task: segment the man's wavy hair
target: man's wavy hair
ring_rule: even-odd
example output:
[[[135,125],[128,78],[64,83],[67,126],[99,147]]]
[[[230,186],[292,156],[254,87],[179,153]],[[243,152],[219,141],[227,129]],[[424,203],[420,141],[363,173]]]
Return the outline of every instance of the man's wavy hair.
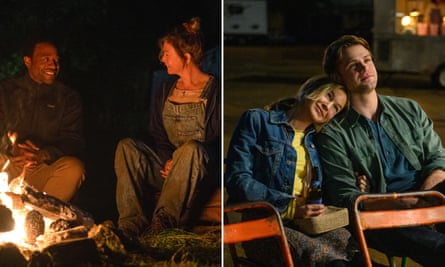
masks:
[[[372,52],[369,44],[364,38],[353,35],[344,35],[339,38],[328,45],[324,52],[323,60],[322,64],[325,74],[333,80],[339,82],[341,81],[338,76],[338,72],[337,67],[343,57],[344,50],[352,46],[357,45],[361,45],[367,49],[368,51]]]

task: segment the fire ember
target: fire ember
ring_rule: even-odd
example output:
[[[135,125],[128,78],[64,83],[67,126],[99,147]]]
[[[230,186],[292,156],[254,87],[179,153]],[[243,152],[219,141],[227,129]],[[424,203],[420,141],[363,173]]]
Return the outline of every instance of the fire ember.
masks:
[[[41,251],[50,246],[55,244],[77,240],[88,239],[88,232],[94,225],[94,221],[90,215],[76,207],[44,193],[36,190],[24,182],[22,178],[15,178],[8,185],[8,176],[6,172],[0,172],[0,247],[9,246],[11,243],[16,245],[26,260],[29,260],[34,253]]]

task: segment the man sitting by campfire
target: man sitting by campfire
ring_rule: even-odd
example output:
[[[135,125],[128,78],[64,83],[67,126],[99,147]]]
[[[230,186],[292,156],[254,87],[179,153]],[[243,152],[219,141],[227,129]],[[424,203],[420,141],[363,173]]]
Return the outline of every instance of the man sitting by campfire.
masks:
[[[55,79],[60,70],[58,50],[56,46],[52,41],[45,39],[36,39],[25,45],[23,58],[27,71],[26,75],[16,78],[8,79],[0,82],[0,165],[8,174],[10,183],[14,179],[20,183],[24,182],[38,190],[66,202],[70,201],[80,186],[84,178],[84,165],[80,158],[84,145],[82,133],[82,107],[80,95]]]

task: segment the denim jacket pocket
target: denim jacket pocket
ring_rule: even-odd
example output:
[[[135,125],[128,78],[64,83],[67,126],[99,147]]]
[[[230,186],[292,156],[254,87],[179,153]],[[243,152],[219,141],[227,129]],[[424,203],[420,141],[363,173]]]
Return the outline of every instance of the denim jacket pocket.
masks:
[[[281,142],[272,140],[267,140],[260,145],[255,145],[255,153],[258,154],[256,158],[260,160],[254,163],[254,168],[259,170],[261,172],[253,172],[258,173],[268,174],[274,176],[276,176],[281,168],[285,167],[280,165],[282,160],[283,160],[284,148],[285,145]]]

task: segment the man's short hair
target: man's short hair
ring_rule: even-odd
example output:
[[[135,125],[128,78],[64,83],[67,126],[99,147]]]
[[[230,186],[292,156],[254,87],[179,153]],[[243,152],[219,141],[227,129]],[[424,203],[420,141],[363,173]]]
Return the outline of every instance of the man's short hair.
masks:
[[[36,45],[40,43],[47,43],[51,44],[55,47],[57,48],[56,40],[52,37],[47,35],[37,35],[31,37],[26,40],[22,48],[23,56],[33,57],[32,56]]]
[[[343,53],[345,49],[355,45],[361,45],[371,52],[371,49],[368,42],[363,38],[358,36],[352,35],[343,35],[336,40],[329,44],[327,48],[325,49],[322,66],[324,71],[326,75],[335,80],[335,75],[337,72],[337,68],[338,64],[343,57]]]

